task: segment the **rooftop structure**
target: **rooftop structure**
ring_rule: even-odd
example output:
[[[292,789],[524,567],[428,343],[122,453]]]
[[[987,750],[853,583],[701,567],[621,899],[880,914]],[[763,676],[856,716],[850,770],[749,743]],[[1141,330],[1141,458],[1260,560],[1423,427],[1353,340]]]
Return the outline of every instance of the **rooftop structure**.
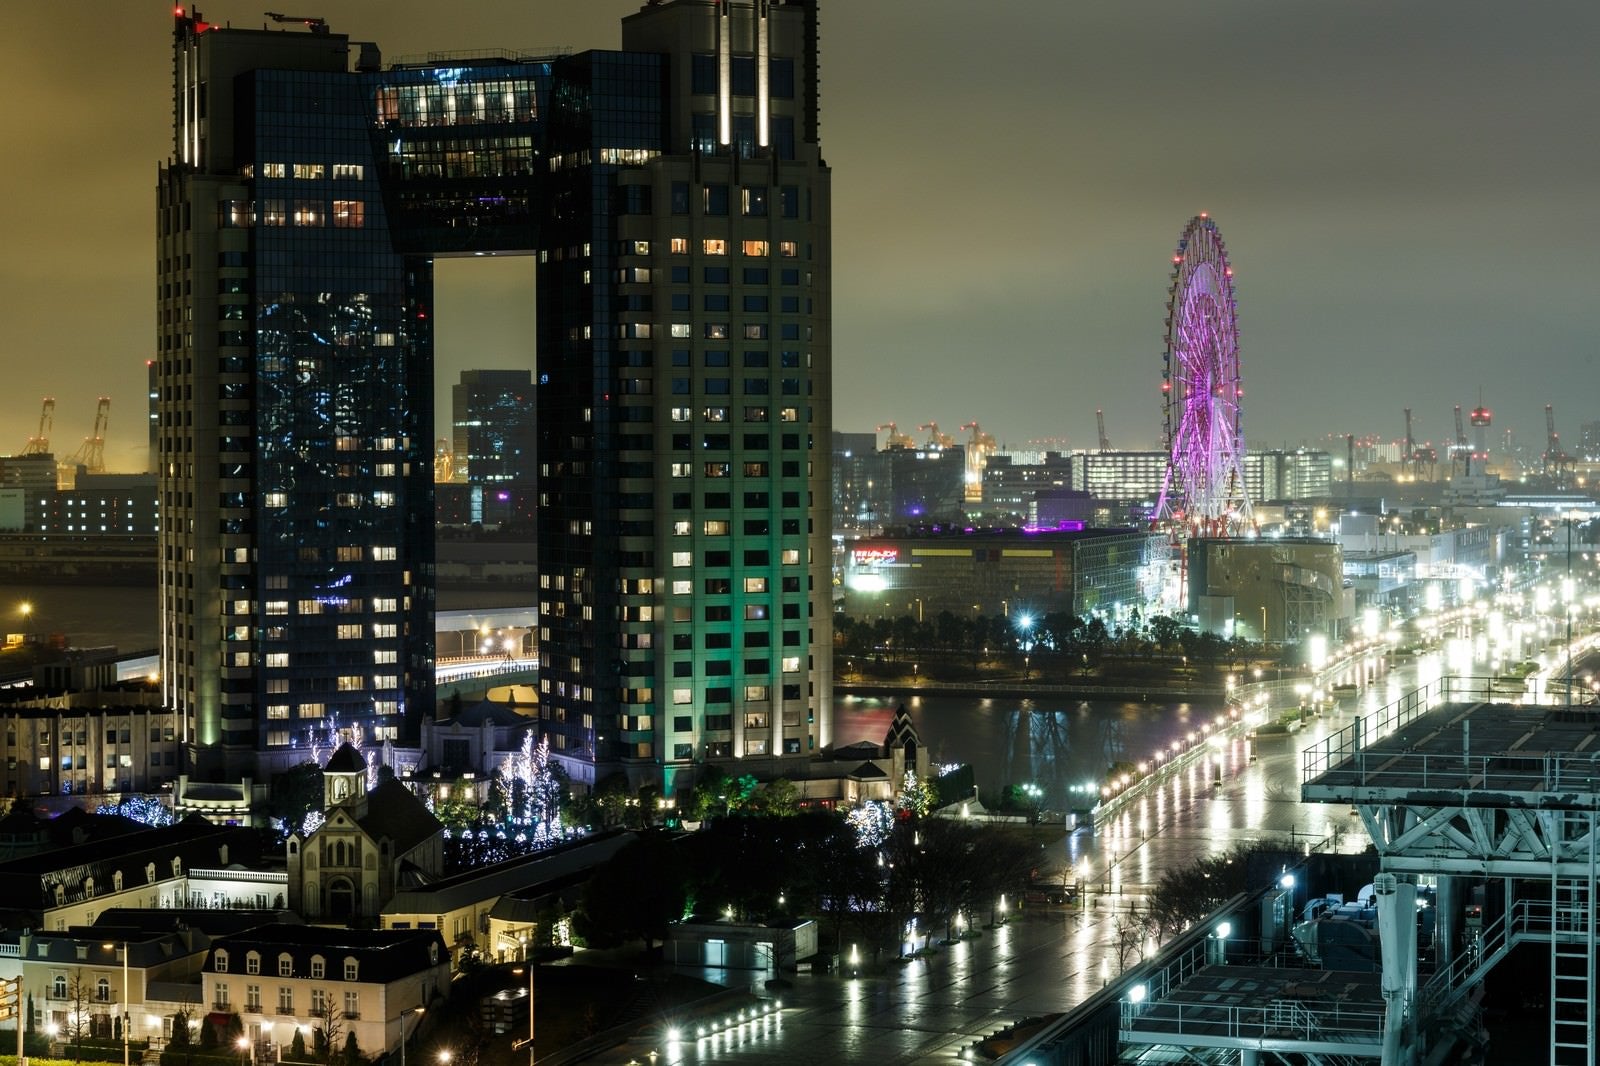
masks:
[[[1597,919],[1594,896],[1600,869],[1600,713],[1593,707],[1573,707],[1564,686],[1500,679],[1447,677],[1353,723],[1303,752],[1303,798],[1356,807],[1379,856],[1378,905],[1386,937],[1403,944],[1417,912],[1406,904],[1419,884],[1436,883],[1438,928],[1432,977],[1419,982],[1417,960],[1385,949],[1383,983],[1387,1014],[1383,1066],[1417,1062],[1458,1027],[1473,988],[1517,945],[1536,944],[1549,953],[1548,1059],[1541,1050],[1537,1060],[1555,1065],[1596,1061]]]

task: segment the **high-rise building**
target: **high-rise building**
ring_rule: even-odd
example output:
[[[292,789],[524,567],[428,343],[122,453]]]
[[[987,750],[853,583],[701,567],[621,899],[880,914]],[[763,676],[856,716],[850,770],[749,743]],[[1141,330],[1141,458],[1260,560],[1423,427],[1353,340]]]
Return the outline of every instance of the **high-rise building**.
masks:
[[[534,460],[536,441],[533,380],[531,370],[469,370],[461,372],[459,382],[452,387],[452,443],[458,475],[471,484],[514,483],[533,483],[536,473]]]
[[[383,66],[376,45],[353,43],[314,18],[269,31],[217,28],[180,8],[175,19],[173,158],[159,172],[157,354],[163,687],[202,766],[273,768],[297,761],[309,731],[359,725],[368,739],[408,741],[433,702],[432,257],[536,254],[542,725],[558,756],[581,782],[620,769],[636,780],[667,779],[708,759],[775,771],[830,743],[829,435],[831,422],[829,175],[817,141],[816,0],[653,0],[623,22],[624,49],[545,58],[500,52]]]
[[[443,501],[446,492],[458,493],[466,501],[465,514],[460,517],[466,522],[498,524],[517,518],[523,510],[532,510],[537,474],[535,459],[537,441],[532,371],[524,370],[468,370],[461,373],[459,382],[452,387],[452,449],[455,485],[436,487],[441,503],[441,521],[445,521]]]
[[[541,703],[553,749],[576,777],[623,768],[631,777],[674,780],[698,763],[730,761],[775,772],[831,743],[830,440],[831,436],[830,177],[819,144],[815,0],[746,3],[679,0],[648,5],[623,21],[623,53],[589,53],[558,63],[546,138],[549,178],[538,275]]]

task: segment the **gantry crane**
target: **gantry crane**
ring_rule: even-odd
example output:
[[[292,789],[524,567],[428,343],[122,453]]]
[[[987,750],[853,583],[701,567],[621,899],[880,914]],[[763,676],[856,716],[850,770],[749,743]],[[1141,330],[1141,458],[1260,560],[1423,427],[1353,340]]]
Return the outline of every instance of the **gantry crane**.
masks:
[[[1103,409],[1097,409],[1096,413],[1098,433],[1098,445],[1100,453],[1106,453],[1112,450],[1107,434],[1105,424]]]
[[[997,451],[997,444],[993,435],[982,431],[978,421],[972,421],[960,427],[971,432],[965,455],[965,499],[970,502],[981,502],[983,477],[988,459]]]
[[[1404,448],[1402,455],[1403,468],[1415,479],[1420,479],[1420,463],[1413,432],[1412,415],[1412,408],[1404,408],[1405,427]]]
[[[1556,427],[1553,412],[1553,405],[1545,404],[1545,411],[1547,430],[1547,445],[1543,457],[1544,471],[1546,475],[1554,475],[1559,485],[1569,471],[1572,458],[1562,447]]]
[[[1454,405],[1454,419],[1456,435],[1455,442],[1452,452],[1452,475],[1454,475],[1456,463],[1461,462],[1465,464],[1465,473],[1470,476],[1471,470],[1471,450],[1464,428],[1462,409],[1460,405]]]
[[[37,435],[30,438],[20,454],[25,455],[42,455],[50,453],[49,439],[53,426],[53,414],[56,402],[53,398],[45,397],[42,402]]]
[[[450,441],[444,437],[436,440],[434,463],[434,483],[449,483],[455,481],[455,459],[451,450]]]
[[[108,425],[110,397],[100,397],[98,401],[93,433],[85,438],[78,449],[59,463],[58,467],[70,476],[75,474],[77,466],[84,466],[86,473],[101,473],[105,472],[104,453],[104,441]]]
[[[890,422],[885,424],[881,424],[876,427],[876,432],[887,432],[883,450],[889,450],[899,448],[914,448],[914,441],[910,436],[899,431],[896,423]]]
[[[936,421],[917,426],[920,431],[928,431],[927,447],[941,449],[951,448],[955,446],[954,438],[949,434],[941,432]]]

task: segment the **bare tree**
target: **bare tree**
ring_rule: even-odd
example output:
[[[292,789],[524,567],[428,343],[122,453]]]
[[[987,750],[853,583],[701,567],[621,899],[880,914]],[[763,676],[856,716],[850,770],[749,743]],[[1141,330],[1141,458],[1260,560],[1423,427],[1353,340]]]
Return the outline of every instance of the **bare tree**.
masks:
[[[75,1047],[75,1058],[81,1058],[81,1045],[84,1039],[93,1035],[92,1022],[89,1012],[90,1006],[94,999],[95,983],[79,969],[74,971],[69,980],[67,992],[69,1007],[61,1034],[65,1042]]]
[[[343,1055],[341,1039],[344,1032],[344,1013],[336,998],[337,993],[327,988],[318,988],[311,991],[312,1001],[310,1014],[318,1023],[314,1031],[314,1057],[325,1065],[339,1062]]]

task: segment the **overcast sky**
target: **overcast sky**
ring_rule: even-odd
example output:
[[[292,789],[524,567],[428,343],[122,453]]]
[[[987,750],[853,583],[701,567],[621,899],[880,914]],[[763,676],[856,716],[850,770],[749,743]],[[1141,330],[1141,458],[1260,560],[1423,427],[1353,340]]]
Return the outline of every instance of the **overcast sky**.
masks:
[[[823,0],[823,148],[833,169],[835,427],[939,422],[947,431],[973,419],[1012,446],[1043,437],[1092,446],[1097,406],[1117,447],[1151,447],[1158,438],[1162,328],[1170,254],[1187,218],[1205,209],[1217,220],[1237,272],[1246,437],[1253,446],[1318,441],[1330,433],[1402,434],[1402,407],[1415,407],[1419,438],[1447,435],[1453,404],[1488,403],[1501,427],[1542,448],[1544,403],[1553,401],[1564,438],[1600,414],[1593,312],[1600,299],[1600,136],[1600,5],[1592,0],[1385,2],[1273,0],[1011,0]],[[90,430],[97,395],[113,397],[108,457],[114,467],[142,468],[145,436],[144,363],[153,346],[153,188],[170,143],[170,5],[151,0],[7,4],[0,76],[0,367],[0,453],[17,451],[34,431],[40,396],[57,397],[56,450],[69,451]],[[356,39],[377,39],[387,57],[479,47],[616,47],[631,0],[564,3],[316,0],[305,7]],[[531,365],[531,261],[440,264],[438,354],[441,398],[462,367]],[[208,20],[259,27],[261,0],[204,4]]]

